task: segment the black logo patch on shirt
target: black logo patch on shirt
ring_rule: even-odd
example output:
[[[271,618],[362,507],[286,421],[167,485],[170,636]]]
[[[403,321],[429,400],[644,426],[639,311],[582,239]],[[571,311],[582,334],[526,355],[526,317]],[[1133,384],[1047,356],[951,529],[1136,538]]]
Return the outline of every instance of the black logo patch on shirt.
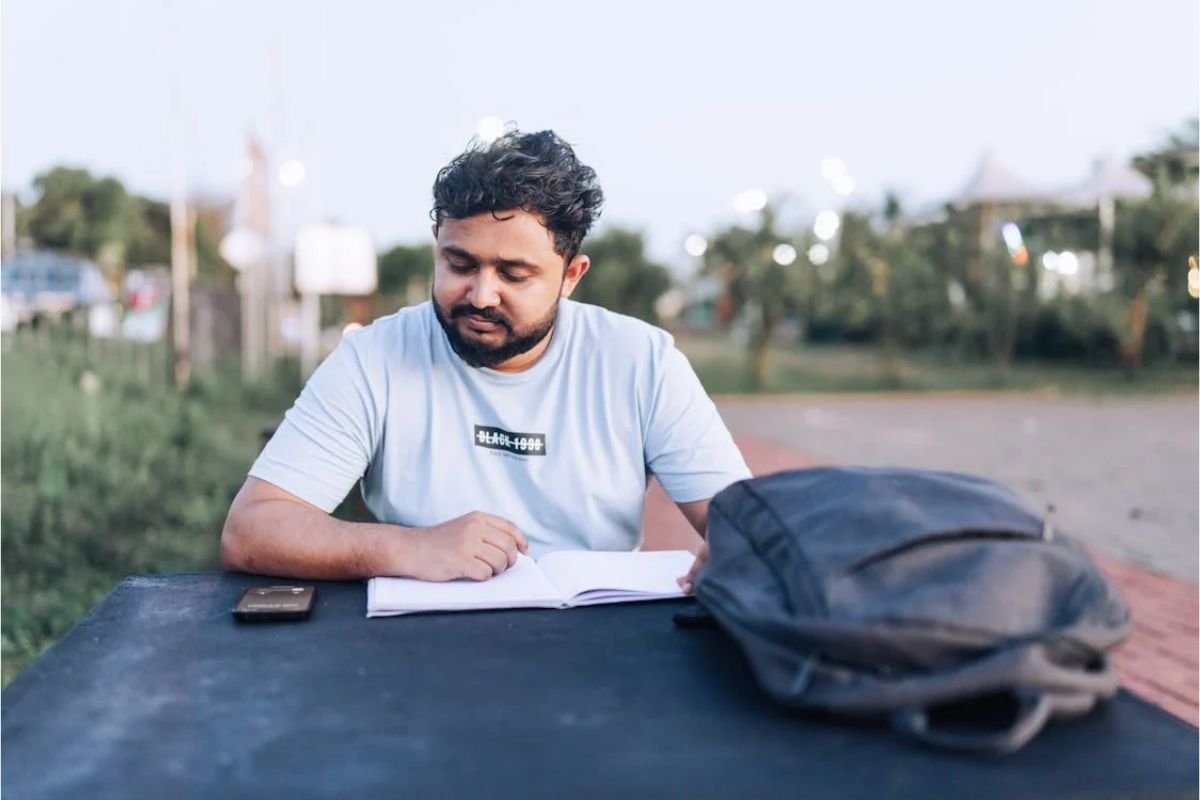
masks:
[[[474,425],[474,441],[476,446],[491,449],[506,451],[517,455],[534,456],[544,456],[546,448],[545,433],[520,433],[507,431],[499,428],[487,426]]]

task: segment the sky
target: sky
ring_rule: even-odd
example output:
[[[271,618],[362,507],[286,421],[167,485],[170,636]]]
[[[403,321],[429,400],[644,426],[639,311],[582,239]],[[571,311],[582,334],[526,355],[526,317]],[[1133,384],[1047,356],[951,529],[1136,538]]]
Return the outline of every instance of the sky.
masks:
[[[5,0],[0,11],[0,185],[27,198],[33,176],[59,163],[117,177],[134,191],[165,199],[176,186],[217,199],[236,194],[248,133],[260,138],[273,164],[296,158],[306,164],[306,180],[294,189],[275,188],[279,229],[321,219],[366,226],[380,247],[428,239],[430,190],[436,171],[467,144],[482,117],[494,116],[528,130],[554,128],[598,174],[607,199],[600,227],[622,225],[646,232],[652,255],[686,271],[683,238],[741,220],[731,201],[739,191],[761,187],[781,206],[785,223],[800,225],[824,208],[879,206],[884,189],[897,191],[911,209],[944,201],[964,186],[982,154],[989,150],[1025,181],[1051,189],[1082,182],[1100,154],[1128,156],[1153,146],[1198,113],[1200,89],[1197,49],[1200,15],[1195,0],[962,2],[958,0],[763,2],[461,2],[453,4],[314,0]],[[853,195],[840,197],[820,173],[823,158],[841,157],[856,182]]]

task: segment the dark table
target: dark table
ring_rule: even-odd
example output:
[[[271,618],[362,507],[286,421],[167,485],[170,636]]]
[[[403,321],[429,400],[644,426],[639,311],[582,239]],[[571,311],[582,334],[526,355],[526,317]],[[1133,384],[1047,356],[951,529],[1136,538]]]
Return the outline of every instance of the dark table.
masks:
[[[554,610],[486,612],[366,619],[363,583],[318,583],[317,607],[308,621],[259,625],[236,624],[229,612],[245,586],[278,582],[247,575],[192,574],[130,577],[3,693],[3,798],[362,797],[665,797],[936,797],[1195,796],[1197,787],[1197,730],[1126,693],[1085,719],[1055,725],[1014,756],[989,758],[943,753],[899,740],[883,727],[813,719],[777,708],[759,693],[739,655],[718,630],[681,630],[671,622],[682,601]]]

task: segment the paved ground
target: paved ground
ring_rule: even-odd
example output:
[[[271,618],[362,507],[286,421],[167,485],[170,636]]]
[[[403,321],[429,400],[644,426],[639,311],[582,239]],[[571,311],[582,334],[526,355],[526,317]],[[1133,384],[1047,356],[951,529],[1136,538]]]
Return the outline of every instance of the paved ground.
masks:
[[[972,471],[998,478],[1023,493],[1030,502],[1057,502],[1063,525],[1089,544],[1102,570],[1118,585],[1134,614],[1133,636],[1116,652],[1115,664],[1126,688],[1195,726],[1200,720],[1197,619],[1200,614],[1195,581],[1197,553],[1197,402],[1176,400],[1088,403],[1040,398],[944,398],[928,399],[721,401],[722,412],[755,475],[820,463],[900,464]],[[656,483],[649,494],[644,525],[647,549],[695,548],[700,541]],[[1114,523],[1104,516],[1124,507],[1127,512]],[[1042,455],[1035,465],[1023,461],[1034,451]]]
[[[1036,509],[1053,502],[1061,528],[1092,547],[1122,561],[1149,568],[1191,581],[1197,582],[1200,467],[1200,423],[1197,397],[1181,398],[1093,401],[1036,396],[989,396],[927,397],[853,397],[718,401],[730,430],[795,450],[817,461],[845,464],[913,466],[971,472],[997,479],[1017,491]]]

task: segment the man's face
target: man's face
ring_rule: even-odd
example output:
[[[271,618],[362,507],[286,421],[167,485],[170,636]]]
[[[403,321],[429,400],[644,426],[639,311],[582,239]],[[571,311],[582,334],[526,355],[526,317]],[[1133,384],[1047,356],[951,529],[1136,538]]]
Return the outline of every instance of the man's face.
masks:
[[[497,214],[485,213],[464,219],[445,219],[433,228],[436,242],[432,298],[436,314],[455,352],[471,365],[495,368],[504,371],[519,371],[535,363],[549,342],[547,338],[554,326],[559,298],[568,297],[588,267],[587,256],[577,256],[568,264],[554,251],[552,234],[537,217],[520,209]]]

